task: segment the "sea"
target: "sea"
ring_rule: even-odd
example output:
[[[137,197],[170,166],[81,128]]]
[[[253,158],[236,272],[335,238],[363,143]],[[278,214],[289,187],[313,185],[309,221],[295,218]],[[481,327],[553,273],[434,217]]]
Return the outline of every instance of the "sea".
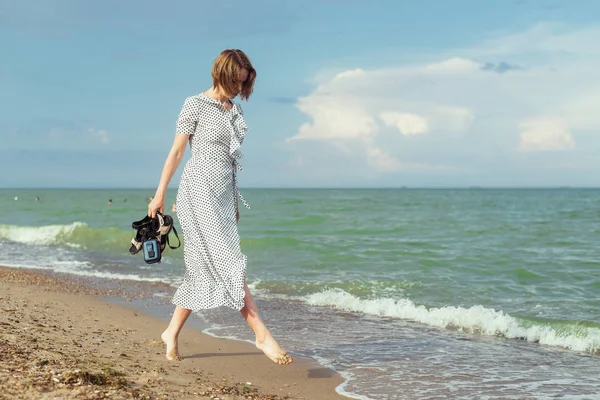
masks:
[[[600,189],[559,188],[555,189],[402,189],[242,189],[252,209],[242,211],[239,227],[242,249],[248,259],[247,280],[269,329],[292,355],[309,358],[340,373],[345,382],[336,389],[341,394],[356,399],[600,399]],[[127,253],[134,234],[131,223],[144,217],[152,190],[28,190],[0,189],[0,265],[29,268],[103,279],[163,282],[174,291],[181,281],[185,270],[182,248],[165,252],[161,264],[145,264],[141,255]],[[210,335],[253,342],[253,334],[236,311],[220,308],[193,315]],[[165,211],[177,219],[171,208],[177,192],[169,189]],[[173,291],[152,294],[168,303]]]

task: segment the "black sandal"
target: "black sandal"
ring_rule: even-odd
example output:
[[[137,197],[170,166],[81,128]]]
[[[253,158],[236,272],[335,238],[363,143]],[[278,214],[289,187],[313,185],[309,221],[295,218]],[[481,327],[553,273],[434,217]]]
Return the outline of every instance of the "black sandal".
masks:
[[[160,236],[160,242],[161,252],[165,249],[167,245],[172,249],[176,249],[180,247],[181,243],[177,232],[174,226],[174,222],[172,217],[168,215],[163,215],[157,212],[157,216],[159,220],[159,227],[158,231]],[[172,230],[176,237],[178,241],[178,243],[176,247],[171,246],[169,239],[169,234]]]
[[[152,218],[146,215],[142,220],[132,222],[132,228],[137,230],[135,237],[131,241],[131,246],[129,250],[130,254],[134,255],[141,251],[144,247],[144,243],[155,240],[159,244],[159,248],[152,252],[152,257],[147,257],[147,252],[143,252],[146,263],[153,263],[160,262],[162,251],[168,246],[172,249],[176,249],[180,247],[181,243],[177,232],[174,226],[174,222],[171,216],[157,212],[156,218]],[[172,229],[179,243],[175,247],[170,244],[169,237]]]
[[[144,218],[138,221],[134,221],[132,224],[133,229],[137,230],[135,237],[131,241],[131,246],[129,250],[130,254],[134,255],[141,251],[143,242],[151,239],[157,237],[157,232],[159,228],[159,223],[158,219],[154,219],[147,215]]]

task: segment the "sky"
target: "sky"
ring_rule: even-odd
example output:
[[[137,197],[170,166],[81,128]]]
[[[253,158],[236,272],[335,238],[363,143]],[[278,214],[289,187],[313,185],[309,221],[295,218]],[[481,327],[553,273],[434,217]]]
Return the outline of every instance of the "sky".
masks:
[[[170,1],[0,0],[0,188],[155,188],[175,133],[175,122],[185,99],[211,87],[211,64],[223,48],[238,48],[247,53],[258,73],[253,97],[241,103],[249,129],[243,145],[243,171],[237,174],[241,187],[512,187],[600,187],[600,2],[591,0],[412,0],[346,0]],[[177,188],[184,162],[169,185]]]

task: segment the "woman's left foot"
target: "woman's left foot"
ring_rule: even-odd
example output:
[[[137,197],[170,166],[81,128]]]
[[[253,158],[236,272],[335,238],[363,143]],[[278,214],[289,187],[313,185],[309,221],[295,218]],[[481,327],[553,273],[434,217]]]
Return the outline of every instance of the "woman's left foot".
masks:
[[[293,362],[293,358],[289,354],[283,350],[271,335],[269,335],[262,342],[256,341],[256,347],[262,351],[268,357],[274,362],[280,365],[287,365]]]
[[[168,360],[182,360],[182,358],[178,352],[178,346],[177,339],[169,335],[168,331],[164,331],[161,336],[162,341],[166,346],[166,351],[165,358]]]

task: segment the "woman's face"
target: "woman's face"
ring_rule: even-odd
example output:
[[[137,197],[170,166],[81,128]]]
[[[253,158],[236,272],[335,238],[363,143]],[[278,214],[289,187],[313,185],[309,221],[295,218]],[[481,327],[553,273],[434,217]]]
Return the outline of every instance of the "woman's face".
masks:
[[[239,73],[238,78],[234,81],[235,85],[233,85],[237,88],[237,92],[233,94],[227,94],[228,98],[232,99],[236,97],[242,90],[244,84],[247,80],[249,75],[249,71],[245,68],[242,68]]]

